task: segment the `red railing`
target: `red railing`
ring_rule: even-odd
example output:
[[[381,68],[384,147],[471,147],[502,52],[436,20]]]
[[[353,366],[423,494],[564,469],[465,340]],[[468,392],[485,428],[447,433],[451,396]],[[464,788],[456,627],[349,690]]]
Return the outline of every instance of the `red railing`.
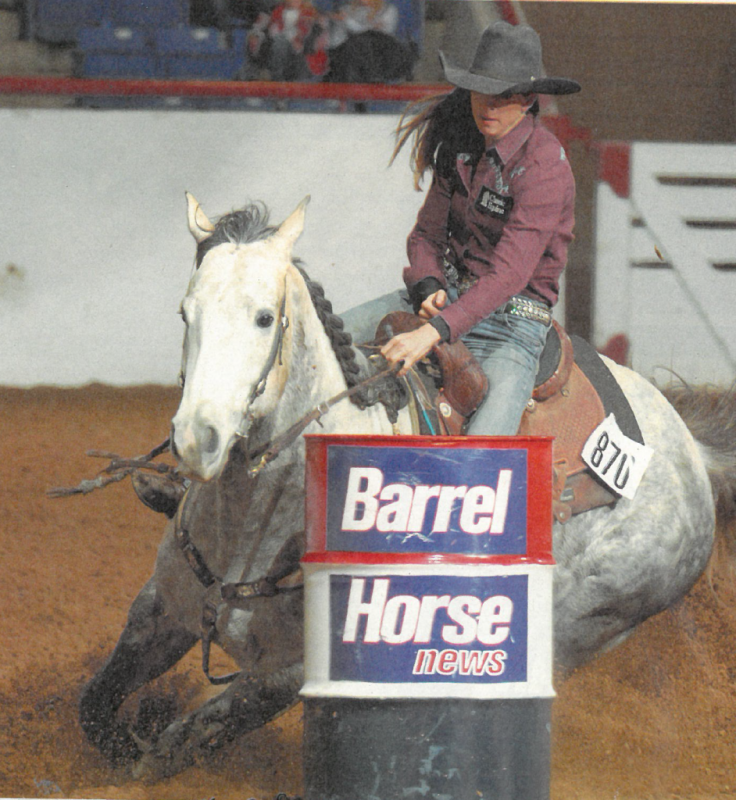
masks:
[[[361,84],[248,81],[153,80],[147,79],[87,79],[41,76],[0,76],[0,94],[29,95],[107,96],[127,97],[140,96],[247,98],[347,100],[354,101],[389,101],[408,102],[450,89],[446,84]]]
[[[446,84],[368,84],[243,81],[158,80],[146,79],[98,79],[39,76],[0,76],[0,94],[27,95],[103,96],[126,97],[142,96],[181,97],[244,98],[331,100],[360,102],[383,101],[409,102],[447,91],[451,88]],[[572,141],[581,141],[588,146],[593,138],[589,129],[575,126],[568,116],[548,114],[544,116],[545,124],[567,148]]]

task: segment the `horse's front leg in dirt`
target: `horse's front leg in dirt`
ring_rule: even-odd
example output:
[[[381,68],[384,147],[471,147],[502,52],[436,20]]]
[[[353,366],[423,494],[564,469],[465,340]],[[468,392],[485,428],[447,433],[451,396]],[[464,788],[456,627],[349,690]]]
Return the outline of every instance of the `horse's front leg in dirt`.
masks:
[[[198,640],[198,636],[185,628],[171,615],[165,613],[164,605],[156,586],[155,579],[151,579],[142,589],[130,609],[126,626],[112,654],[104,666],[84,688],[80,703],[80,723],[89,741],[118,767],[140,758],[142,750],[128,726],[117,719],[118,709],[127,697],[145,684],[164,673],[182,658]]]
[[[251,731],[261,727],[294,705],[298,700],[298,695],[303,683],[303,666],[300,662],[260,678],[241,673],[224,691],[189,714],[177,720],[166,728],[133,767],[133,773],[135,778],[159,779],[171,776],[190,766],[200,758],[210,755],[220,747]]]

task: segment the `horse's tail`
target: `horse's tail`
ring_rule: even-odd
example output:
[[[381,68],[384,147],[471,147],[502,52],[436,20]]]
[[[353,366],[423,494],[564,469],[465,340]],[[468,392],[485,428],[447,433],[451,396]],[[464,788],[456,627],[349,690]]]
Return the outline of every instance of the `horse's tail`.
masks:
[[[707,385],[694,387],[682,383],[666,388],[663,393],[684,421],[698,444],[709,475],[720,520],[724,521],[736,518],[736,384],[726,390]]]

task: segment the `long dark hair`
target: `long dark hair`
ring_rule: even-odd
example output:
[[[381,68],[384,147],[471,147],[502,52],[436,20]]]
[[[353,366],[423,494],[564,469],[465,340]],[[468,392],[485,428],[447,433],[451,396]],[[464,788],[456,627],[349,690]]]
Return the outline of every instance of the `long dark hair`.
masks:
[[[415,187],[418,191],[426,170],[436,170],[440,144],[449,156],[462,152],[477,156],[485,151],[485,141],[476,124],[472,113],[469,89],[455,88],[447,93],[432,96],[409,105],[402,116],[395,132],[396,144],[391,159],[392,163],[406,143],[413,137],[410,158]],[[536,116],[539,112],[539,104],[536,99],[527,113]]]
[[[396,145],[391,159],[392,163],[406,143],[413,137],[410,158],[415,187],[418,191],[425,171],[435,169],[438,150],[441,144],[445,144],[450,152],[482,152],[485,146],[483,136],[478,130],[472,115],[469,90],[456,88],[449,92],[432,96],[411,104],[403,114],[396,130]]]

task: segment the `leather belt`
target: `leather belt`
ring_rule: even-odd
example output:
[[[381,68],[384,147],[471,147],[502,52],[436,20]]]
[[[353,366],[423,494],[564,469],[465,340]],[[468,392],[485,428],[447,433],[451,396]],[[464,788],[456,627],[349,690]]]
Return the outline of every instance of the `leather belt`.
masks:
[[[502,307],[497,310],[501,312],[540,322],[549,327],[552,322],[552,315],[549,305],[543,301],[533,299],[523,295],[515,295]],[[448,283],[455,287],[460,297],[477,282],[478,277],[467,270],[464,266],[457,267],[444,256],[443,263],[443,270]]]

